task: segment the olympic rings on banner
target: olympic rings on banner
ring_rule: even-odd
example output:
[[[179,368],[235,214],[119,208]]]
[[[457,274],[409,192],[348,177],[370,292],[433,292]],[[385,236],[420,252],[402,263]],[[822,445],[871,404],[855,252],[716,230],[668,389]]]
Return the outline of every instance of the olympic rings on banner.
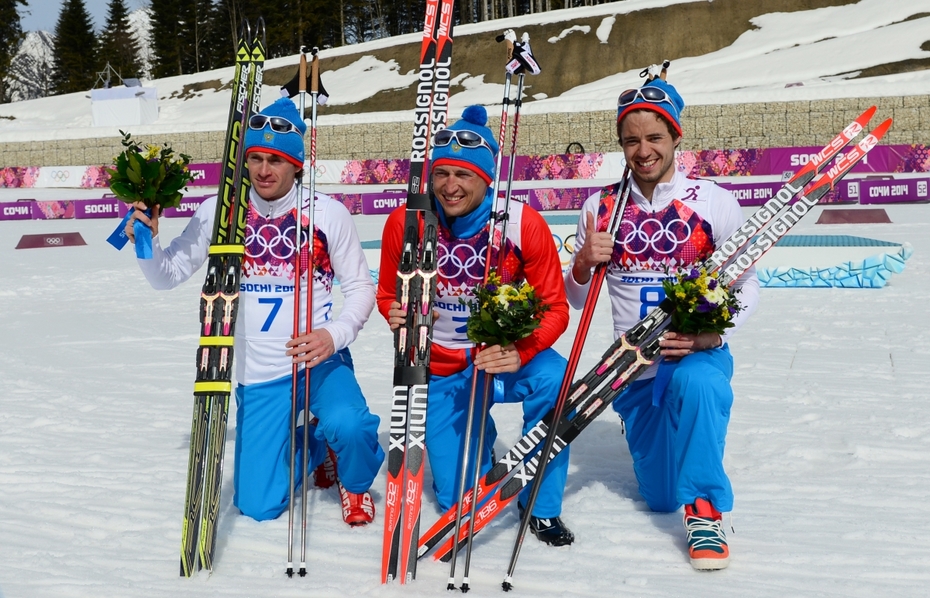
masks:
[[[49,176],[53,181],[58,182],[63,182],[67,181],[70,176],[70,171],[66,170],[52,170]]]
[[[483,247],[480,251],[468,244],[459,244],[450,249],[440,244],[438,252],[439,256],[437,266],[442,275],[447,278],[457,279],[464,275],[473,280],[482,280],[484,275],[485,255],[486,248]]]
[[[62,245],[63,241],[62,237],[46,237],[44,240],[46,245],[56,246],[58,245]]]
[[[575,233],[569,234],[563,241],[559,235],[552,233],[553,240],[554,240],[557,253],[564,252],[571,256],[574,252],[574,247]]]
[[[666,255],[672,255],[683,245],[689,241],[692,233],[691,226],[683,220],[679,219],[670,220],[666,225],[657,219],[651,218],[635,224],[625,219],[621,226],[621,233],[618,243],[622,245],[626,252],[633,255],[639,255],[650,249],[655,253]]]

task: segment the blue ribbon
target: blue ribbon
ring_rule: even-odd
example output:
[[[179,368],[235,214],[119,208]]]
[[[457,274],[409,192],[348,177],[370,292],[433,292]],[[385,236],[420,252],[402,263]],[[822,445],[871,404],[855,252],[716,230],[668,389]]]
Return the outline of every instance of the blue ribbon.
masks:
[[[152,259],[153,255],[152,248],[152,231],[147,225],[136,219],[133,223],[133,230],[135,238],[135,245],[136,257],[140,259]],[[110,244],[118,250],[121,250],[129,240],[125,232],[125,227],[135,210],[130,210],[124,217],[113,232],[106,240]],[[151,209],[146,209],[143,214],[151,217]]]

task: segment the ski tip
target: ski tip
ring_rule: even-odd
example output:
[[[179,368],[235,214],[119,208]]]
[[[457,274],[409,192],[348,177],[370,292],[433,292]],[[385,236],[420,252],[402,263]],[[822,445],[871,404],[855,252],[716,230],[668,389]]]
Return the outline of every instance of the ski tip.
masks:
[[[877,106],[874,105],[864,111],[858,120],[859,121],[864,124],[870,121],[873,116],[877,110]]]
[[[869,135],[876,138],[876,141],[882,138],[894,122],[892,118],[888,118],[871,131]]]

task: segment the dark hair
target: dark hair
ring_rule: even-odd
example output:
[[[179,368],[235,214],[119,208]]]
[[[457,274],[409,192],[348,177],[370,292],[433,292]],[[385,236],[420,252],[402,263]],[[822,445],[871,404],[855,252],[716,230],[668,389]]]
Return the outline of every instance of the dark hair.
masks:
[[[681,138],[682,136],[676,129],[672,122],[668,118],[656,111],[646,108],[641,108],[628,112],[622,119],[617,121],[616,129],[618,138],[618,143],[622,144],[621,126],[623,121],[631,114],[639,112],[648,112],[654,115],[659,120],[665,124],[672,139],[675,140]]]

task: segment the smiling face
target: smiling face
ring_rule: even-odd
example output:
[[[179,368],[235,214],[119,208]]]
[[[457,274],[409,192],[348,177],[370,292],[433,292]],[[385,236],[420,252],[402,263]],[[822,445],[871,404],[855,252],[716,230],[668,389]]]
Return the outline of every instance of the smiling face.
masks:
[[[447,217],[457,217],[467,215],[480,206],[486,194],[488,187],[487,183],[475,172],[463,167],[441,164],[432,169],[433,192],[442,206],[444,212]]]
[[[278,154],[259,151],[251,151],[246,158],[249,170],[249,177],[253,187],[261,198],[267,201],[274,201],[288,194],[294,185],[296,174],[298,170],[296,166]]]
[[[657,184],[670,181],[674,175],[675,151],[681,139],[658,114],[650,110],[637,110],[626,115],[620,123],[618,128],[619,138],[627,163],[631,167],[632,174],[645,197],[651,200],[652,194]]]

